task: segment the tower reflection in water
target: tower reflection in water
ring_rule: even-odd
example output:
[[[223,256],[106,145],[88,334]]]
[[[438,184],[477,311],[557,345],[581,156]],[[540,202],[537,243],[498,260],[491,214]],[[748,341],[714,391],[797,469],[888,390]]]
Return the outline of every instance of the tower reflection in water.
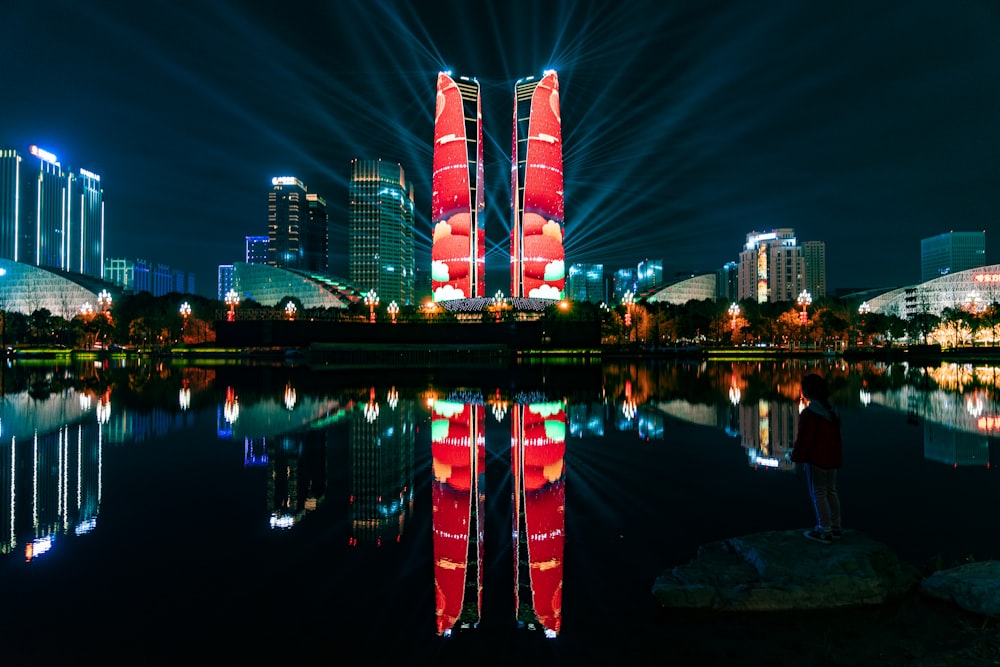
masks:
[[[449,637],[453,631],[477,627],[482,611],[485,499],[486,446],[485,431],[486,407],[479,398],[450,396],[446,399],[429,399],[432,412],[433,500],[433,532],[437,633]],[[566,415],[564,401],[515,403],[511,409],[512,524],[515,619],[520,626],[543,631],[548,637],[556,637],[561,626],[564,540]],[[508,405],[497,396],[492,402],[492,412],[498,421],[506,417]]]

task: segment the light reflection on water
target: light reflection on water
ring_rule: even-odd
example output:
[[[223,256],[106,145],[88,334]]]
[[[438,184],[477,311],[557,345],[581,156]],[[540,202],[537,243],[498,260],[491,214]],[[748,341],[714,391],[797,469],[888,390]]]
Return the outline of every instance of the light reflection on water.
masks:
[[[65,586],[86,563],[85,578],[107,584],[101,595],[124,598],[166,624],[178,622],[155,601],[136,597],[126,573],[157,571],[156,589],[198,619],[220,604],[236,617],[271,618],[271,605],[296,605],[321,619],[342,603],[374,620],[407,610],[400,635],[415,645],[460,635],[504,644],[510,631],[559,641],[563,650],[586,655],[595,639],[625,621],[606,609],[647,610],[653,580],[661,570],[692,558],[700,543],[737,534],[809,524],[803,480],[788,456],[801,403],[798,380],[811,370],[826,374],[845,421],[846,461],[841,483],[846,521],[919,563],[941,557],[1000,558],[1000,539],[982,530],[1000,500],[994,457],[1000,410],[997,368],[943,364],[933,367],[795,360],[779,362],[617,363],[464,371],[321,370],[276,366],[17,366],[4,370],[0,428],[0,583],[23,585],[42,616],[72,601],[99,604],[92,588]],[[132,617],[104,610],[140,636]],[[915,533],[908,527],[915,516],[923,528]]]

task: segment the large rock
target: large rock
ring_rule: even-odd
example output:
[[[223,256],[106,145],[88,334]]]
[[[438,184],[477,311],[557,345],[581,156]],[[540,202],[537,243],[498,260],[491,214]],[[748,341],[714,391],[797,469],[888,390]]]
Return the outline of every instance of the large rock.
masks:
[[[857,531],[846,531],[844,537],[829,546],[805,539],[801,531],[770,531],[701,545],[695,559],[685,565],[674,567],[658,577],[653,587],[653,594],[664,607],[732,611],[757,611],[803,609],[820,609],[879,604],[908,592],[916,586],[922,576],[917,568],[903,562],[884,545]]]
[[[920,583],[920,591],[929,596],[955,603],[964,610],[985,615],[993,615],[1000,614],[1000,561],[984,561],[965,564],[945,570],[936,571]]]

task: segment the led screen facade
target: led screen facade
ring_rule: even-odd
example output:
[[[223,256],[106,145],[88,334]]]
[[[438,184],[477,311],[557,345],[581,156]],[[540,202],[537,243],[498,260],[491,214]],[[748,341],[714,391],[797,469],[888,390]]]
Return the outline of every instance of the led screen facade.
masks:
[[[514,120],[512,158],[512,185],[511,296],[519,297],[561,299],[565,290],[564,221],[564,200],[561,125],[558,80],[555,71],[548,71],[539,79],[521,79],[515,87]]]
[[[432,183],[432,289],[435,301],[485,296],[485,236],[483,212],[485,208],[481,102],[479,82],[463,77],[456,79],[446,73],[440,73],[437,80]]]
[[[512,413],[512,472],[515,485],[513,527],[515,558],[515,606],[518,624],[540,624],[546,636],[555,637],[560,633],[562,616],[563,560],[565,535],[566,421],[565,403],[559,401],[516,405]]]
[[[439,400],[434,404],[431,431],[433,466],[432,498],[433,504],[433,538],[437,635],[450,636],[456,625],[476,625],[479,621],[482,602],[482,578],[486,451],[485,440],[485,411],[482,405],[470,405],[454,401]]]

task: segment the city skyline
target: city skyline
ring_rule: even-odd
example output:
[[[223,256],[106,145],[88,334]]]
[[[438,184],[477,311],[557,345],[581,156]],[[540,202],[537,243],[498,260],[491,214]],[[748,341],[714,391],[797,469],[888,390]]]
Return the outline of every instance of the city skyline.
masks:
[[[246,236],[265,232],[267,211],[261,196],[274,176],[295,176],[328,201],[332,275],[347,276],[347,183],[353,158],[398,161],[415,185],[415,266],[430,271],[433,101],[437,72],[450,70],[476,77],[482,86],[485,154],[486,294],[508,289],[510,97],[516,79],[551,68],[559,72],[563,108],[566,263],[603,263],[607,272],[651,258],[664,259],[664,276],[712,271],[736,259],[746,233],[793,226],[800,238],[826,242],[829,292],[845,287],[887,287],[920,282],[920,239],[951,231],[986,231],[986,264],[1000,260],[993,227],[1000,200],[1000,129],[994,121],[1000,94],[989,82],[1000,57],[994,35],[1000,26],[1000,7],[982,1],[947,8],[930,5],[849,3],[835,8],[780,2],[759,5],[590,2],[467,6],[457,2],[208,7],[183,2],[137,6],[46,1],[3,9],[11,34],[0,47],[11,93],[0,107],[0,145],[20,148],[35,144],[59,155],[64,164],[101,174],[106,206],[106,256],[138,256],[196,273],[199,293],[213,295],[217,266],[242,259]]]

